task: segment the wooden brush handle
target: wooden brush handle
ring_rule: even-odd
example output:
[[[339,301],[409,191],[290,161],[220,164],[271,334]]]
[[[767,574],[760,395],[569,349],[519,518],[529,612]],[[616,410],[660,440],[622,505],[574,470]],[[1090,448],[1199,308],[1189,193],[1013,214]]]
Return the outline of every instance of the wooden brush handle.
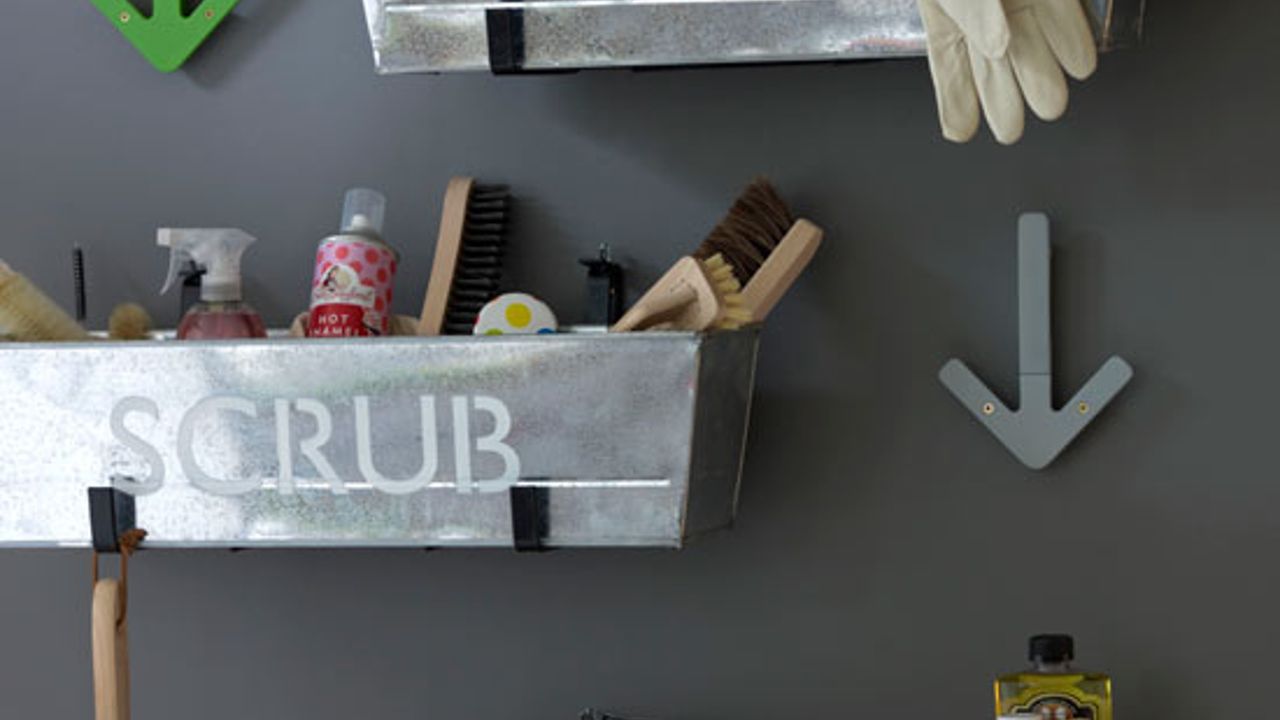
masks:
[[[96,720],[129,720],[130,712],[128,653],[127,644],[127,627],[123,617],[123,588],[116,579],[101,579],[94,584],[92,607],[92,663],[93,669],[95,716]]]
[[[644,297],[610,328],[610,332],[625,332],[645,329],[666,320],[697,300],[697,292],[691,287],[685,284],[669,292],[652,297]]]
[[[770,312],[795,281],[813,257],[823,238],[823,230],[808,220],[801,219],[796,221],[788,232],[750,280],[742,293],[743,304],[751,313],[753,322],[763,322]]]
[[[417,334],[425,336],[437,336],[443,333],[447,310],[456,267],[458,263],[467,215],[468,205],[474,182],[470,177],[455,177],[450,180],[445,194],[436,247],[423,308],[420,315]]]

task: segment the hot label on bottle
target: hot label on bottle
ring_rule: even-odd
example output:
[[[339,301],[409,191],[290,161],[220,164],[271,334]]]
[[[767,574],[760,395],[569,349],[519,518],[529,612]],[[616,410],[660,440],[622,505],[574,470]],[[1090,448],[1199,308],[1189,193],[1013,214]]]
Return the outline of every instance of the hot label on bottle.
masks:
[[[1016,715],[1026,714],[1039,716],[1043,720],[1095,720],[1098,716],[1096,707],[1092,704],[1078,701],[1070,697],[1059,695],[1039,695],[1023,705],[1012,708],[1012,713]]]
[[[395,253],[384,245],[356,236],[334,236],[322,242],[317,253],[311,296],[308,337],[335,337],[383,335],[389,331],[391,290],[396,264]]]

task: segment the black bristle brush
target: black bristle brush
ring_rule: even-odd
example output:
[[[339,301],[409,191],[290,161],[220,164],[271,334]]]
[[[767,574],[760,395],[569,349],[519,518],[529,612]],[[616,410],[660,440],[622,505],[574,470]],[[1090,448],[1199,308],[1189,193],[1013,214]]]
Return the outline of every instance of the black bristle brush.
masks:
[[[87,299],[85,278],[84,255],[83,250],[79,245],[75,245],[72,250],[73,272],[73,285],[75,305],[75,320],[82,325],[87,317]]]
[[[418,328],[418,335],[471,334],[480,310],[498,294],[509,209],[509,192],[505,186],[477,184],[471,177],[451,178],[446,192],[434,260]]]

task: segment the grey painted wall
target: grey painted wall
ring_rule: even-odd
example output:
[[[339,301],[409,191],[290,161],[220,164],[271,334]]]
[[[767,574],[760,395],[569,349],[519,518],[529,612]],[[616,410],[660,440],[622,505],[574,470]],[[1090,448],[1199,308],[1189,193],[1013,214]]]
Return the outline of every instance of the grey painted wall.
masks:
[[[701,238],[745,180],[763,171],[830,234],[815,266],[767,327],[738,525],[681,552],[560,552],[533,558],[500,551],[151,553],[134,564],[131,632],[137,718],[568,718],[587,703],[664,718],[715,720],[809,716],[985,717],[993,673],[1021,666],[1024,636],[1037,631],[1076,632],[1082,661],[1115,674],[1120,717],[1215,718],[1262,708],[1274,692],[1280,490],[1274,466],[1279,245],[1275,240],[1280,5],[1263,0],[1153,3],[1144,48],[1105,57],[1095,79],[1074,88],[1070,116],[1006,150],[986,139],[958,148],[939,139],[923,62],[518,78],[374,76],[358,2],[251,0],[183,73],[155,74],[86,2],[9,1],[0,34],[0,255],[63,299],[71,294],[66,248],[78,241],[89,250],[93,320],[100,324],[114,301],[139,298],[171,326],[176,300],[155,298],[166,261],[153,242],[157,225],[240,225],[262,238],[248,262],[251,298],[276,325],[304,305],[314,243],[336,223],[341,191],[352,183],[383,187],[390,197],[389,236],[405,254],[397,304],[412,313],[424,288],[443,183],[455,172],[510,182],[521,203],[510,276],[571,316],[580,305],[579,258],[606,239],[646,282]],[[1120,400],[1046,473],[1023,470],[933,379],[943,359],[958,354],[1007,395],[1016,390],[1015,215],[1024,209],[1047,209],[1055,219],[1056,360],[1064,399],[1111,352],[1127,356],[1139,374]],[[0,553],[0,716],[84,718],[91,712],[87,555],[72,551]]]

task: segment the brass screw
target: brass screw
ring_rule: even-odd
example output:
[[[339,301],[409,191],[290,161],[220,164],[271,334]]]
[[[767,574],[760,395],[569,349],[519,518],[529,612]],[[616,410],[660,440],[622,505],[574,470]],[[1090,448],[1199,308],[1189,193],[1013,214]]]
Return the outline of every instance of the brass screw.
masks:
[[[121,12],[119,15],[119,21],[122,23],[127,23],[130,21],[131,17],[130,13],[126,12]]]
[[[987,402],[982,405],[981,410],[983,414],[989,416],[995,413],[995,407],[993,403]]]
[[[207,20],[211,20],[214,18],[215,14],[214,10],[211,8],[205,10],[204,16]]]
[[[1082,415],[1088,414],[1090,410],[1090,405],[1086,402],[1080,402],[1077,407],[1079,413]]]

